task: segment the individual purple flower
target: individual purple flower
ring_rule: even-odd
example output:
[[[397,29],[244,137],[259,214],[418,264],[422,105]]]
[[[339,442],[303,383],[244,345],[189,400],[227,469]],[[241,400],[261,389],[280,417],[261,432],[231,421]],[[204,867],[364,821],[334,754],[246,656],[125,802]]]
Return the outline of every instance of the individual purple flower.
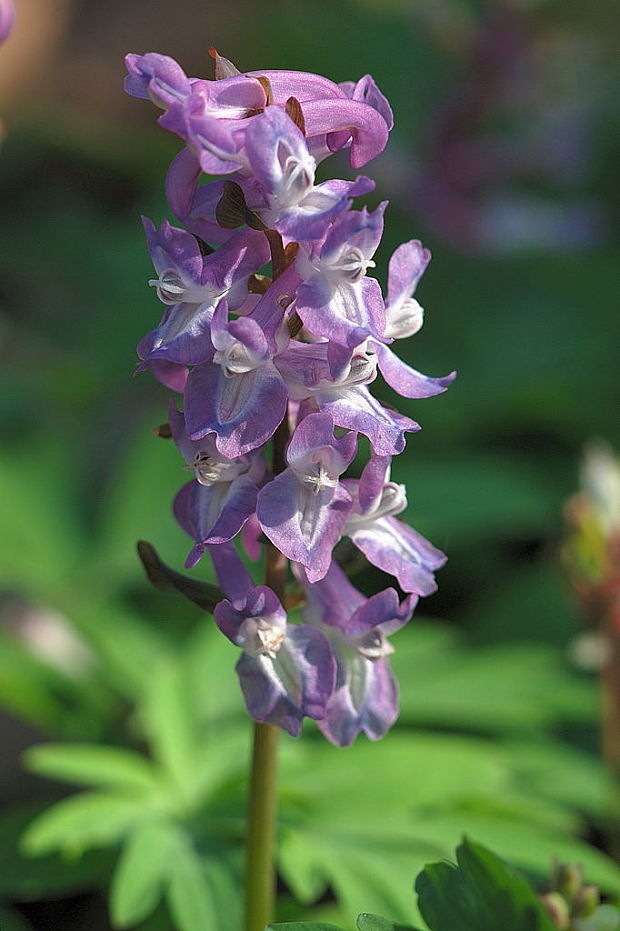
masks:
[[[422,247],[420,241],[409,241],[396,249],[390,260],[389,267],[387,299],[385,303],[385,328],[382,336],[390,340],[409,337],[418,332],[423,323],[424,311],[413,295],[419,280],[430,260],[430,252]],[[422,398],[434,396],[446,390],[456,376],[456,371],[439,378],[427,376],[407,365],[382,341],[369,338],[366,349],[376,354],[378,366],[385,381],[400,395],[409,398]]]
[[[238,457],[264,444],[273,434],[285,416],[288,397],[286,384],[272,360],[288,342],[288,334],[283,323],[285,309],[291,301],[290,292],[295,286],[295,271],[292,267],[269,288],[250,316],[228,321],[225,305],[218,306],[211,323],[212,360],[196,367],[189,374],[185,396],[185,414],[188,433],[192,439],[198,440],[210,433],[215,434],[215,443],[221,454],[230,458]]]
[[[343,533],[348,536],[372,564],[397,578],[400,586],[404,591],[424,596],[432,594],[437,588],[433,572],[445,564],[446,556],[415,530],[393,516],[406,509],[407,501],[404,486],[389,481],[390,458],[373,456],[364,469],[359,480],[343,480],[345,485],[354,502]]]
[[[287,624],[287,615],[275,593],[266,586],[253,587],[250,579],[231,546],[221,553],[214,551],[219,580],[225,590],[232,588],[230,599],[223,600],[215,608],[215,619],[221,631],[243,651],[236,667],[248,712],[257,721],[268,722],[281,727],[293,736],[299,736],[303,717],[322,718],[334,687],[335,663],[326,637],[318,628],[308,625]]]
[[[328,181],[315,186],[315,160],[310,153],[302,132],[284,110],[271,105],[249,126],[246,135],[245,148],[250,170],[258,185],[259,199],[246,198],[250,207],[258,213],[266,226],[277,230],[287,238],[299,241],[308,241],[322,236],[329,223],[348,207],[350,197],[367,193],[375,187],[370,179],[359,177],[356,182],[338,182]]]
[[[128,71],[124,85],[125,91],[132,96],[144,99],[149,99],[157,106],[164,109],[183,99],[190,93],[191,83],[180,66],[172,58],[155,53],[149,53],[141,55],[130,53],[125,58],[125,63]]]
[[[331,742],[339,746],[349,746],[362,731],[372,740],[382,737],[398,717],[398,686],[389,666],[388,658],[394,649],[386,638],[410,620],[418,599],[411,594],[400,603],[396,591],[391,587],[367,599],[353,586],[337,563],[333,563],[325,577],[311,585],[305,584],[308,600],[303,614],[305,622],[317,626],[327,636],[337,664],[335,689],[327,704],[324,717],[318,721],[318,727]]]
[[[366,277],[366,269],[375,265],[372,258],[380,240],[383,229],[383,213],[387,205],[385,201],[374,211],[349,211],[337,219],[330,228],[322,244],[300,248],[296,263],[302,282],[297,293],[295,307],[305,326],[315,335],[352,349],[372,335],[382,339],[385,327],[385,309],[380,287],[375,278]]]
[[[183,414],[171,403],[169,413],[169,422],[173,437],[190,470],[194,472],[194,479],[182,487],[176,496],[173,505],[173,512],[182,529],[196,542],[185,561],[186,568],[195,567],[207,546],[221,544],[232,539],[255,512],[258,489],[264,480],[266,472],[265,461],[260,453],[229,460],[219,454],[212,436],[208,436],[197,442],[192,442],[187,436]]]
[[[329,362],[330,344],[322,342],[311,344],[294,343],[275,360],[279,370],[287,384],[290,397],[304,402],[304,410],[309,413],[313,408],[329,414],[337,426],[356,431],[368,437],[377,455],[392,455],[400,453],[404,449],[406,433],[420,430],[419,425],[408,417],[386,408],[372,395],[366,386],[376,377],[376,362],[373,356],[356,349],[353,354],[345,352],[344,357],[338,359],[340,368],[333,377],[334,365]]]
[[[350,163],[353,168],[360,168],[385,149],[391,124],[391,113],[387,121],[386,103],[380,93],[350,95],[335,83],[318,75],[289,71],[259,71],[235,74],[214,81],[189,79],[173,59],[153,53],[145,55],[127,55],[128,74],[124,88],[133,96],[152,99],[155,104],[166,110],[159,124],[181,136],[195,152],[207,173],[228,173],[236,170],[243,161],[244,135],[252,118],[271,104],[283,108],[291,96],[301,103],[310,148],[323,156],[345,147],[350,148]]]
[[[212,356],[211,321],[216,307],[224,300],[229,308],[237,311],[248,297],[247,280],[268,258],[268,249],[265,237],[256,231],[247,229],[237,232],[214,253],[204,256],[196,238],[187,231],[171,226],[166,220],[157,231],[149,219],[143,218],[150,254],[158,276],[148,282],[156,288],[160,300],[168,307],[158,327],[145,336],[138,346],[138,355],[144,362],[159,359],[182,365],[199,364]]]
[[[333,548],[340,538],[351,507],[351,498],[340,483],[339,478],[353,459],[357,446],[357,436],[351,432],[338,439],[333,436],[334,422],[328,414],[314,413],[304,418],[296,428],[287,451],[288,467],[265,486],[258,495],[257,516],[264,533],[283,554],[304,566],[310,581],[322,578],[328,570]]]

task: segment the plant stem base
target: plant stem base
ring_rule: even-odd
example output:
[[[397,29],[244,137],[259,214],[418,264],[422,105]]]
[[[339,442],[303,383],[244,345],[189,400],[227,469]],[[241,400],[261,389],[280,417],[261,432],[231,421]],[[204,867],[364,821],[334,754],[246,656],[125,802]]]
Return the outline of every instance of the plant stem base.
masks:
[[[273,921],[276,886],[275,871],[275,833],[277,802],[277,744],[279,733],[278,728],[269,724],[254,722],[254,741],[249,803],[246,881],[246,920],[245,931],[264,931],[265,926]]]

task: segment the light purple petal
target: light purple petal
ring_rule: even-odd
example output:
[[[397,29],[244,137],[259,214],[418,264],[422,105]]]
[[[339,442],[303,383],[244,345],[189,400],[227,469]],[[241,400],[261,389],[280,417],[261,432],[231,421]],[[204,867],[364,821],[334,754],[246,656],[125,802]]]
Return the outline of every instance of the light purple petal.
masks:
[[[347,388],[340,393],[336,387],[332,390],[320,390],[313,395],[320,410],[330,413],[335,423],[339,426],[362,433],[370,439],[375,454],[386,456],[399,454],[405,447],[405,433],[419,431],[419,425],[409,418],[385,408],[373,397],[365,386]]]
[[[434,576],[434,570],[439,569],[446,561],[446,556],[412,528],[393,517],[384,517],[360,527],[349,530],[349,536],[371,563],[386,572],[395,576],[404,591],[424,596],[432,594],[437,588]]]
[[[227,458],[233,459],[263,445],[273,434],[285,415],[288,395],[286,386],[274,365],[268,362],[260,367],[247,373],[226,377],[219,365],[208,363],[193,368],[188,378],[185,399],[185,414],[188,433],[192,439],[199,439],[209,433],[215,433],[217,448]]]
[[[183,530],[194,539],[201,551],[209,544],[217,545],[231,540],[241,529],[246,521],[255,511],[258,488],[251,479],[244,475],[231,482],[218,482],[208,486],[192,481],[185,485],[176,496],[173,505],[173,510],[176,518]],[[192,566],[197,563],[195,546],[191,555]]]
[[[169,168],[166,179],[166,195],[171,209],[177,219],[185,224],[188,230],[198,236],[208,243],[223,243],[233,235],[234,231],[220,226],[215,219],[215,209],[223,193],[223,180],[217,180],[199,186],[202,170],[197,157],[189,148],[184,148],[173,160]]]
[[[273,93],[274,103],[282,105],[292,96],[302,103],[307,100],[340,99],[347,96],[339,85],[329,79],[313,73],[297,71],[277,70],[256,70],[247,72],[247,76],[264,77],[269,81]]]
[[[389,132],[388,126],[381,114],[372,107],[362,103],[348,99],[324,99],[305,101],[303,108],[307,137],[338,132],[342,130],[348,131],[352,137],[350,152],[350,164],[354,169],[358,169],[382,152],[387,143]]]
[[[372,455],[362,472],[358,485],[358,499],[360,510],[362,514],[372,510],[379,503],[391,464],[391,457],[385,456]]]
[[[156,53],[148,53],[144,55],[128,54],[125,58],[128,74],[125,79],[124,88],[127,93],[138,98],[149,99],[159,107],[165,108],[183,99],[190,93],[191,85],[189,80],[180,66],[172,58]]]
[[[274,592],[268,587],[264,585],[250,588],[241,598],[234,599],[232,603],[227,600],[222,601],[216,606],[214,614],[216,622],[220,630],[236,645],[243,646],[243,625],[246,620],[253,618],[258,618],[272,624],[275,628],[284,630],[286,625],[286,613]]]
[[[176,392],[183,393],[185,389],[189,372],[187,366],[168,362],[158,359],[153,359],[141,362],[136,369],[136,374],[142,371],[147,370],[151,371],[155,378],[171,390]]]
[[[370,335],[381,336],[385,327],[384,303],[379,284],[374,278],[365,277],[355,282],[340,281],[336,286],[323,276],[317,275],[298,287],[295,307],[304,324],[317,336],[325,337],[341,345],[352,349],[359,345]]]
[[[387,297],[386,306],[390,307],[399,305],[402,301],[412,296],[423,273],[431,258],[430,250],[424,248],[418,240],[412,240],[399,246],[394,252],[389,263]]]
[[[355,83],[339,84],[351,99],[365,103],[369,105],[379,112],[385,121],[390,131],[393,127],[394,123],[393,114],[389,103],[376,84],[373,78],[367,74]]]
[[[325,717],[317,723],[321,731],[335,745],[343,747],[351,745],[362,731],[372,740],[380,739],[394,723],[398,716],[398,687],[386,657],[372,661],[356,653],[344,660],[337,656],[338,666],[336,690],[328,704]]]
[[[181,303],[167,307],[160,324],[140,341],[137,348],[138,357],[149,362],[157,358],[178,365],[197,365],[211,358],[213,354],[213,348],[211,340],[211,322],[214,310],[213,303],[197,304]]]
[[[321,632],[305,625],[289,625],[287,636],[274,659],[264,656],[243,655],[236,666],[248,711],[255,720],[271,723],[284,729],[293,736],[299,736],[303,716],[319,718],[325,714],[325,707],[333,688],[335,673],[335,665],[327,640]]]
[[[225,543],[208,547],[220,586],[227,596],[234,601],[241,599],[245,599],[254,587],[254,583],[249,573],[239,557],[232,543]]]
[[[324,576],[329,568],[333,548],[340,538],[351,508],[351,498],[343,487],[326,488],[315,493],[302,484],[289,468],[275,478],[262,488],[259,494],[257,506],[257,516],[265,534],[284,555],[306,567],[313,580]]]
[[[433,377],[424,375],[406,364],[386,345],[373,341],[372,348],[377,356],[379,368],[387,384],[403,397],[418,399],[430,397],[443,393],[456,378],[457,373],[453,372],[443,377]]]
[[[334,422],[328,413],[317,413],[306,416],[297,427],[292,437],[287,450],[287,462],[294,467],[298,464],[304,462],[310,457],[316,462],[317,454],[324,460],[327,454],[337,474],[344,472],[355,456],[357,445],[357,439],[354,433],[349,433],[339,438],[334,438]]]
[[[410,596],[401,603],[397,591],[392,588],[388,588],[373,595],[362,605],[351,614],[342,630],[348,636],[354,637],[380,627],[384,633],[393,633],[410,620],[418,600],[416,596]]]

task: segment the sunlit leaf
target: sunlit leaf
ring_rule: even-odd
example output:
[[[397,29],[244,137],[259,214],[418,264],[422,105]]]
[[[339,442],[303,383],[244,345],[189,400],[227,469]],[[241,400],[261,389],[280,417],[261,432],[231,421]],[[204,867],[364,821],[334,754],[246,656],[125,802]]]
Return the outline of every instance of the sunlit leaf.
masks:
[[[361,914],[358,918],[357,923],[358,931],[417,931],[412,926],[399,924],[376,915],[366,914]]]
[[[182,666],[171,659],[159,664],[151,671],[151,681],[144,705],[143,714],[153,757],[161,766],[183,801],[189,804],[194,800],[195,792],[199,779],[197,757],[201,747],[201,738],[198,724]]]
[[[179,843],[176,848],[166,895],[172,919],[179,931],[204,931],[208,928],[218,931],[219,916],[205,872],[205,867],[200,858],[189,843]]]
[[[25,832],[23,839],[23,848],[28,855],[36,856],[57,850],[77,855],[91,848],[104,847],[119,840],[131,827],[147,816],[148,811],[140,798],[125,798],[115,795],[94,792],[77,794],[54,805],[38,817]]]
[[[32,748],[26,752],[25,757],[28,766],[33,772],[63,781],[81,785],[110,788],[118,787],[122,790],[140,793],[151,793],[159,788],[157,773],[146,758],[135,753],[118,747],[82,744],[47,744]]]
[[[509,871],[499,858],[483,847],[466,840],[457,849],[457,865],[445,862],[430,865],[418,876],[415,884],[420,911],[432,931],[497,931],[498,927],[505,931],[552,931],[556,926],[525,878]]]
[[[173,862],[177,844],[176,829],[165,822],[155,820],[140,825],[130,834],[125,843],[112,878],[110,898],[110,912],[114,925],[122,928],[129,927],[149,915],[156,907],[164,892],[164,882]]]

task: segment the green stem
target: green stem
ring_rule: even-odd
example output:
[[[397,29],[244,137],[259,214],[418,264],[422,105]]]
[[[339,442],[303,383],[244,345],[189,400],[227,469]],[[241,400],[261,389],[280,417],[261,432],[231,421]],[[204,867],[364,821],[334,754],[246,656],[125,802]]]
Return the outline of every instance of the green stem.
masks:
[[[262,931],[273,920],[275,896],[275,835],[277,804],[277,750],[278,728],[270,724],[255,722],[248,820],[248,829],[246,879],[246,931]]]
[[[276,880],[277,776],[277,748],[279,729],[271,724],[255,722],[249,801],[246,873],[246,914],[245,931],[264,931],[265,926],[273,921],[275,914]],[[266,582],[284,605],[288,566],[288,560],[274,545],[268,544],[266,550]],[[275,476],[286,468],[285,452],[290,435],[287,415],[273,436],[273,449],[272,470]],[[266,230],[270,246],[274,281],[287,266],[281,238],[275,231]]]

